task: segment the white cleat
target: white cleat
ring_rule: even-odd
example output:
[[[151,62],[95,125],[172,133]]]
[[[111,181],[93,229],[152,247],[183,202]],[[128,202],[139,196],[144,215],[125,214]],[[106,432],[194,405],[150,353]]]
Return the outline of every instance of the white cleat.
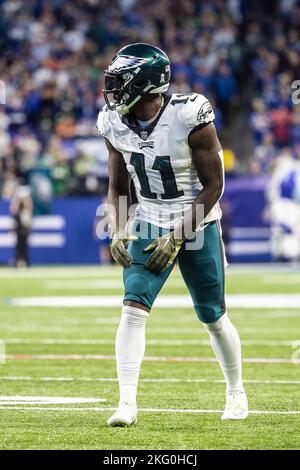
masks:
[[[226,399],[226,404],[224,412],[221,418],[223,420],[242,420],[247,418],[248,414],[248,401],[245,392],[241,391],[237,391],[235,392],[231,392],[227,394]]]
[[[137,407],[135,403],[121,402],[123,403],[120,403],[117,409],[113,415],[108,419],[107,424],[108,426],[115,427],[119,426],[120,427],[130,426],[136,424],[137,422]]]

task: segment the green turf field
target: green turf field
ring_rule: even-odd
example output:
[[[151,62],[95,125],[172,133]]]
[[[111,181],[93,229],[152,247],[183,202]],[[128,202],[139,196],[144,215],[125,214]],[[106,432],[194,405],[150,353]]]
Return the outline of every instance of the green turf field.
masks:
[[[231,305],[239,294],[249,294],[249,301],[264,299],[254,294],[271,294],[267,299],[268,307],[249,308],[247,297],[243,297],[241,305],[229,309],[230,316],[240,332],[243,343],[245,384],[252,412],[245,422],[221,422],[220,418],[224,403],[224,385],[220,371],[213,359],[207,336],[188,302],[184,302],[187,292],[178,272],[174,272],[160,295],[166,297],[166,306],[153,308],[147,327],[146,359],[143,365],[139,393],[139,421],[136,427],[125,429],[108,429],[104,424],[119,400],[114,361],[114,338],[121,308],[100,306],[102,299],[115,305],[122,293],[121,272],[119,268],[85,268],[39,268],[26,270],[0,269],[0,339],[5,343],[7,359],[5,364],[0,365],[0,449],[285,449],[300,449],[300,314],[300,274],[269,268],[262,270],[232,269],[228,271],[227,288]],[[67,297],[61,302],[60,296]]]

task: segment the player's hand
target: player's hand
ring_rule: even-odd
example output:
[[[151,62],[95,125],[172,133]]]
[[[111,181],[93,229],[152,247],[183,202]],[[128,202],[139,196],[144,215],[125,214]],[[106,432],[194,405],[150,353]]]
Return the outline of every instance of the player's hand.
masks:
[[[110,248],[111,254],[114,260],[124,268],[126,269],[130,267],[132,261],[132,257],[130,255],[127,250],[127,245],[129,241],[133,241],[137,240],[137,236],[127,234],[127,232],[123,231],[117,231],[113,233],[112,238],[110,244]]]
[[[175,260],[184,241],[185,240],[179,239],[175,239],[174,232],[171,232],[156,239],[149,244],[143,251],[144,253],[148,253],[153,251],[153,253],[146,262],[145,267],[151,271],[157,273],[165,271]]]

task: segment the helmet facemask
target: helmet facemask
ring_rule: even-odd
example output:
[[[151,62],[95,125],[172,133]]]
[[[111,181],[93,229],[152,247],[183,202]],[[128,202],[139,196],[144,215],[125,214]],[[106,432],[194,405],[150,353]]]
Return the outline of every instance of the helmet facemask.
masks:
[[[147,93],[151,93],[151,89],[155,87],[147,80],[142,78],[144,77],[137,76],[141,70],[138,67],[136,70],[123,73],[118,73],[110,72],[109,70],[105,71],[105,88],[103,91],[106,103],[109,109],[118,111],[122,115],[128,113],[131,107],[140,100],[143,95]]]
[[[105,71],[105,88],[103,91],[105,100],[107,105],[109,109],[114,110],[118,106],[122,104],[122,97],[124,94],[124,81],[121,75],[116,74]]]

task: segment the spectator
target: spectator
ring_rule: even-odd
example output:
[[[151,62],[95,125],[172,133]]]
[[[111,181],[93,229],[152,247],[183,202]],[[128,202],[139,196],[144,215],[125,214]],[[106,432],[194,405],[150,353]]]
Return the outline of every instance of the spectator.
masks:
[[[255,142],[258,146],[262,141],[264,136],[270,129],[270,116],[266,109],[264,101],[260,98],[256,98],[252,100],[252,105],[253,111],[250,117],[250,126],[253,131]]]
[[[257,174],[266,173],[270,173],[273,168],[275,161],[277,153],[276,148],[274,144],[273,138],[273,134],[270,132],[268,132],[263,135],[261,143],[255,149],[253,158],[251,162],[251,172]]]

